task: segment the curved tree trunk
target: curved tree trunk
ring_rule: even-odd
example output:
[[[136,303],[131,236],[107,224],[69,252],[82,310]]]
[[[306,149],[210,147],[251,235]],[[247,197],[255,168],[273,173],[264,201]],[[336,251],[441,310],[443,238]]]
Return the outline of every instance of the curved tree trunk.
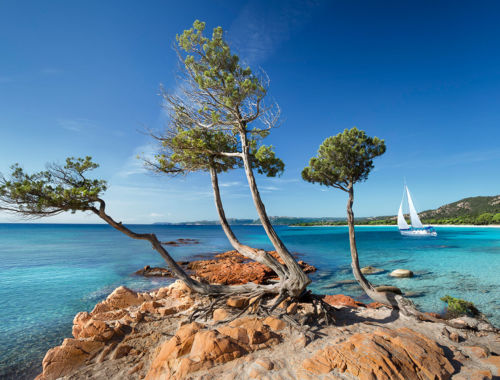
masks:
[[[253,172],[250,160],[249,148],[247,139],[246,132],[240,132],[240,137],[242,148],[242,158],[246,175],[256,209],[263,227],[266,233],[277,252],[286,265],[288,274],[285,280],[284,288],[290,296],[299,297],[311,281],[298,264],[295,259],[288,250],[275,231],[268,217],[257,186]]]
[[[99,198],[100,208],[93,208],[89,209],[115,229],[134,239],[149,241],[154,249],[162,256],[167,263],[169,267],[177,278],[185,282],[187,286],[196,292],[205,295],[224,295],[263,292],[279,294],[280,290],[279,284],[267,285],[258,285],[253,283],[249,283],[241,285],[232,285],[232,286],[213,284],[202,283],[190,277],[170,255],[160,242],[155,234],[149,233],[136,233],[124,226],[121,222],[117,222],[105,212],[105,202]]]
[[[355,237],[354,220],[354,214],[352,208],[354,196],[353,184],[348,184],[348,192],[349,196],[347,204],[347,220],[349,232],[349,237],[351,256],[352,260],[351,264],[354,276],[362,288],[371,299],[377,302],[399,309],[405,313],[415,315],[419,313],[414,304],[410,301],[401,296],[391,292],[380,292],[376,291],[372,284],[365,278],[360,269],[359,261]]]
[[[253,260],[268,266],[283,280],[286,276],[285,271],[286,271],[285,267],[272,256],[262,249],[256,249],[240,243],[230,226],[226,218],[220,194],[220,191],[218,183],[218,176],[215,168],[211,165],[210,172],[215,203],[221,225],[232,247],[241,254]]]

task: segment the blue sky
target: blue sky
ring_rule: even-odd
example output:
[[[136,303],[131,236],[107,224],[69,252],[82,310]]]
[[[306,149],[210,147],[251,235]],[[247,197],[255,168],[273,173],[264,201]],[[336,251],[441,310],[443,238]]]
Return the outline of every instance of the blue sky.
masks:
[[[85,1],[0,1],[0,171],[5,173],[13,162],[20,162],[27,170],[41,170],[48,161],[62,162],[65,157],[90,155],[102,165],[97,174],[110,182],[106,197],[110,214],[127,223],[216,219],[208,174],[198,174],[173,179],[147,174],[135,156],[151,151],[150,139],[141,131],[161,128],[166,121],[157,95],[160,83],[174,90],[177,64],[172,47],[176,34],[190,27],[195,18],[206,21],[208,29],[222,25],[233,49],[252,67],[262,67],[271,79],[271,96],[282,106],[283,124],[267,139],[287,165],[284,175],[278,179],[257,178],[269,215],[306,216],[345,216],[345,193],[301,181],[300,173],[323,139],[353,126],[385,139],[388,149],[375,163],[376,167],[367,182],[356,187],[355,213],[359,216],[396,214],[405,176],[419,210],[429,209],[467,196],[500,194],[500,27],[498,2],[424,1],[197,1]],[[224,203],[229,217],[256,217],[242,170],[221,176]],[[97,222],[93,215],[61,215],[44,221],[52,222]],[[0,213],[0,222],[18,220]]]

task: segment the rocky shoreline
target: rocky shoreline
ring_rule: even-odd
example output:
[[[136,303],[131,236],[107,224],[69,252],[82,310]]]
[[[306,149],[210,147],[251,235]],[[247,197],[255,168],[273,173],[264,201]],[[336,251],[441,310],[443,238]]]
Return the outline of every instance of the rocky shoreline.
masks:
[[[335,308],[335,324],[328,326],[314,326],[314,337],[273,316],[259,317],[249,314],[238,316],[244,303],[230,298],[225,306],[214,310],[212,319],[192,321],[188,320],[195,308],[209,304],[209,299],[194,294],[181,280],[171,285],[151,292],[137,293],[124,287],[117,288],[103,301],[97,304],[91,312],[79,312],[73,320],[73,338],[64,339],[62,345],[49,349],[43,361],[43,371],[36,380],[70,379],[302,379],[493,379],[500,375],[500,333],[486,323],[466,317],[455,319],[452,328],[448,323],[433,316],[419,320],[398,315],[396,311],[375,303],[366,305],[345,295],[327,295],[322,299]],[[210,260],[200,260],[187,264],[195,275],[208,281],[232,284],[253,281],[263,283],[274,280],[272,275],[232,251]],[[288,313],[306,317],[315,313],[312,303],[282,303],[279,308],[287,308]],[[314,270],[302,261],[303,270]]]

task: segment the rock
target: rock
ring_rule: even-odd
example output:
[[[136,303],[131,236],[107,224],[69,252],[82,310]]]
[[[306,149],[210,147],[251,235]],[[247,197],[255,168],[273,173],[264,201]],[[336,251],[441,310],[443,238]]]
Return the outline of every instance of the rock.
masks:
[[[410,298],[416,298],[421,297],[425,295],[425,293],[420,291],[409,291],[404,293],[404,296]]]
[[[272,370],[274,367],[274,363],[268,358],[260,358],[256,360],[255,359],[255,364],[259,365],[261,367],[266,370]]]
[[[162,345],[156,357],[152,362],[146,379],[166,378],[171,379],[184,379],[190,373],[202,370],[207,370],[216,365],[231,361],[255,350],[268,347],[279,342],[279,336],[270,330],[270,328],[257,318],[242,318],[234,320],[228,325],[220,327],[215,330],[201,330],[205,326],[195,323],[188,324],[181,326],[174,337]]]
[[[227,305],[230,307],[242,309],[246,306],[248,305],[248,298],[244,297],[236,296],[232,296],[234,297],[229,297],[227,301]]]
[[[116,360],[128,355],[129,353],[132,349],[132,347],[126,344],[119,344],[116,348],[111,355],[111,359],[114,360]]]
[[[476,346],[465,346],[464,348],[473,356],[477,358],[485,358],[489,356],[489,351],[482,347]]]
[[[500,356],[490,356],[487,358],[481,359],[481,362],[486,365],[490,367],[492,371],[491,371],[493,375],[498,376],[500,376]]]
[[[147,301],[141,304],[140,310],[141,312],[145,312],[152,313],[152,314],[159,313],[159,307],[160,309],[163,305],[156,301]],[[167,314],[163,313],[165,314],[163,315],[169,315]]]
[[[325,302],[335,307],[350,307],[352,308],[365,307],[366,305],[360,302],[356,301],[352,298],[348,296],[342,294],[339,294],[335,295],[326,295],[323,299]]]
[[[271,328],[272,331],[279,331],[286,327],[287,323],[280,319],[270,316],[269,316],[264,319],[263,323]]]
[[[405,269],[396,269],[390,273],[390,276],[400,278],[408,278],[413,276],[413,272],[409,270]]]
[[[115,334],[115,330],[111,327],[105,322],[101,320],[96,320],[91,317],[79,331],[75,336],[75,328],[73,332],[75,337],[76,338],[81,339],[88,338],[92,338],[97,341],[105,342],[111,339]]]
[[[99,341],[85,340],[85,341],[69,338],[64,340],[61,346],[54,347],[47,352],[42,363],[43,371],[39,378],[42,380],[53,380],[71,373],[81,366],[90,356],[99,350],[104,346],[104,343]]]
[[[361,269],[362,274],[367,275],[379,274],[385,272],[385,270],[371,266],[367,266],[362,268]]]
[[[287,308],[287,314],[292,315],[296,314],[298,308],[298,304],[296,302],[292,302]]]
[[[215,309],[213,313],[213,321],[216,322],[221,321],[227,318],[228,318],[229,314],[227,310],[226,309],[218,308],[219,309]]]
[[[120,286],[113,291],[103,302],[97,304],[92,311],[91,314],[100,313],[118,309],[126,308],[132,306],[140,305],[145,299],[139,297],[138,293],[133,291],[125,286]]]
[[[276,273],[268,267],[260,263],[248,260],[247,258],[236,251],[229,251],[216,255],[213,259],[192,261],[187,266],[188,269],[193,270],[195,275],[210,283],[230,285],[243,284],[250,282],[260,284],[264,284],[277,279]],[[305,273],[314,272],[316,268],[300,260],[298,263]],[[275,251],[267,252],[281,262],[282,261]]]
[[[382,307],[390,307],[379,302],[372,302],[366,305],[367,308],[375,309],[378,309]]]
[[[143,268],[133,273],[139,275],[141,275],[147,277],[175,277],[171,271],[165,268],[159,267],[151,267],[148,265]]]
[[[421,334],[407,328],[400,328],[395,330],[379,329],[372,333],[354,334],[345,342],[317,351],[313,357],[305,360],[302,364],[303,368],[317,375],[325,374],[335,369],[342,373],[346,372],[355,377],[362,379],[372,379],[385,380],[398,379],[413,380],[428,379],[445,380],[450,378],[455,369],[445,356],[443,350],[433,341]]]
[[[399,287],[392,286],[382,285],[384,286],[379,286],[375,287],[375,290],[378,292],[390,292],[401,295],[402,293],[401,289],[397,288]]]
[[[72,335],[77,339],[84,325],[91,319],[91,315],[87,312],[80,312],[75,315],[75,316],[73,320]]]

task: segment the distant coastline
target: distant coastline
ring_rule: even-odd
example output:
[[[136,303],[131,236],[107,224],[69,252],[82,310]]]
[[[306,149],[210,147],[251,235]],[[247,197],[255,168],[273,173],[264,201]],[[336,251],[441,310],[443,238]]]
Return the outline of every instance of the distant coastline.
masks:
[[[459,224],[455,225],[451,224],[437,224],[431,226],[436,227],[452,227],[475,228],[500,228],[500,225],[469,225]],[[397,228],[397,225],[393,224],[383,224],[385,225],[379,224],[356,224],[355,227],[393,227]],[[348,227],[347,224],[343,225],[335,225],[308,225],[304,226],[298,225],[291,225],[288,227]]]

